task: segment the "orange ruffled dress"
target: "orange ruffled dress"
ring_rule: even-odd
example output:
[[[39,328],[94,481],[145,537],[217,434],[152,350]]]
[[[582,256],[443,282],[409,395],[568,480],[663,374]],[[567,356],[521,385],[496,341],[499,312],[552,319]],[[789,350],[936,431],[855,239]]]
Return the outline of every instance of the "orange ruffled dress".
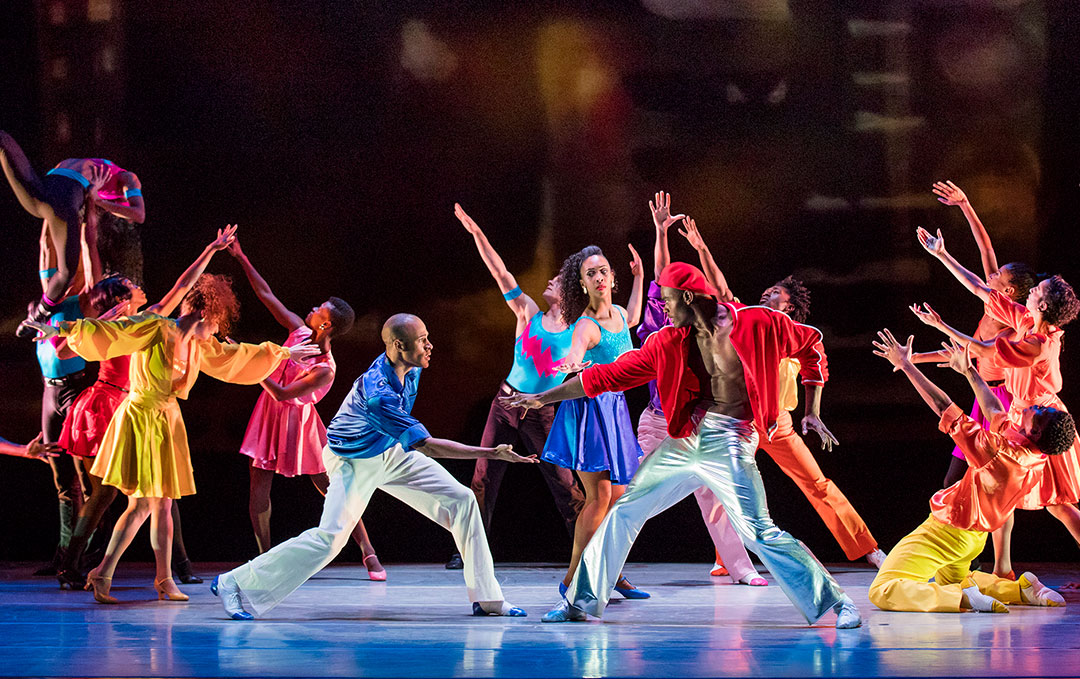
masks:
[[[326,429],[315,406],[332,388],[333,381],[307,396],[278,401],[265,391],[259,396],[245,433],[240,452],[251,458],[255,467],[290,477],[323,473],[322,452],[327,442]],[[336,363],[329,352],[306,365],[290,360],[282,363],[270,377],[282,387],[304,377],[317,367],[326,366],[336,375]],[[308,326],[302,325],[291,332],[284,346],[289,347],[304,341],[314,334]]]
[[[254,385],[269,375],[289,356],[288,350],[273,343],[251,344],[224,344],[214,339],[188,341],[186,356],[176,355],[180,336],[174,320],[154,314],[144,314],[113,321],[82,319],[60,332],[68,338],[68,347],[87,360],[102,361],[130,354],[130,392],[118,407],[104,435],[91,473],[130,496],[178,498],[196,493],[186,433],[177,399],[186,399],[200,372],[226,382]]]
[[[1006,370],[1006,387],[1013,396],[1008,415],[1011,422],[1020,427],[1023,410],[1030,405],[1035,404],[1068,411],[1057,395],[1062,386],[1060,355],[1063,331],[1054,327],[1046,334],[1033,332],[1034,320],[1025,307],[993,290],[986,308],[991,315],[1017,331],[1017,339],[999,338],[995,344],[997,363]],[[1037,509],[1051,505],[1076,503],[1080,497],[1080,441],[1075,441],[1072,447],[1060,455],[1048,456],[1046,470],[1041,481],[1035,489],[1025,496],[1019,507],[1023,509]]]
[[[92,457],[96,455],[114,413],[128,393],[130,356],[124,355],[101,362],[97,381],[80,394],[72,405],[64,421],[59,444],[69,454],[80,457]]]

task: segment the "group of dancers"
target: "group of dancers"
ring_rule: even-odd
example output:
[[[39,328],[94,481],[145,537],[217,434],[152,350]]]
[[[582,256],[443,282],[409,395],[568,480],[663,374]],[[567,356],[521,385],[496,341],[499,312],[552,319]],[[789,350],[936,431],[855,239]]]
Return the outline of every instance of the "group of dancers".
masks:
[[[671,197],[661,191],[648,203],[656,233],[652,277],[646,293],[644,265],[631,245],[630,296],[625,308],[613,302],[618,276],[602,249],[591,245],[569,256],[537,300],[522,291],[483,231],[458,204],[454,209],[517,320],[512,368],[493,399],[479,447],[435,437],[411,414],[422,370],[431,363],[433,344],[425,323],[413,314],[393,314],[381,328],[385,350],[354,383],[327,429],[315,409],[337,375],[331,341],[349,330],[355,317],[348,303],[334,296],[302,315],[285,308],[243,252],[234,225],[222,229],[161,300],[148,308],[145,292],[124,271],[103,271],[97,236],[102,218],[141,223],[146,216],[139,178],[105,159],[69,159],[39,176],[11,136],[0,131],[0,163],[22,206],[41,220],[42,298],[32,303],[18,333],[36,338],[44,382],[42,435],[24,447],[0,440],[0,452],[43,459],[52,466],[60,501],[60,542],[50,571],[64,587],[88,589],[98,603],[119,603],[109,592],[118,561],[148,517],[156,567],[154,586],[160,599],[188,600],[171,576],[198,583],[179,537],[178,499],[196,491],[180,405],[202,371],[222,381],[263,387],[238,451],[251,458],[249,511],[259,557],[213,579],[211,589],[234,620],[263,615],[336,557],[351,537],[359,544],[371,579],[387,579],[360,517],[378,487],[442,525],[453,534],[474,615],[525,616],[501,592],[486,537],[506,463],[538,464],[574,542],[558,601],[543,622],[575,621],[601,615],[613,591],[630,600],[651,597],[621,574],[625,559],[644,522],[693,492],[716,550],[712,574],[749,586],[767,586],[746,551],[754,552],[809,624],[834,611],[838,629],[861,626],[859,609],[805,545],[772,523],[755,457],[759,447],[797,484],[851,560],[864,559],[879,569],[869,599],[882,610],[1005,612],[1009,604],[1063,606],[1063,598],[1029,573],[1014,577],[1009,544],[1014,509],[1048,509],[1080,543],[1080,465],[1075,424],[1059,399],[1061,330],[1080,310],[1074,291],[1059,275],[1036,282],[1029,267],[998,264],[987,233],[962,191],[950,182],[934,184],[940,201],[963,208],[983,255],[983,278],[964,268],[947,252],[942,235],[918,230],[920,244],[983,302],[985,314],[973,336],[954,330],[927,304],[911,307],[917,318],[948,336],[941,350],[918,353],[883,329],[872,349],[910,380],[957,445],[945,487],[932,498],[930,517],[886,555],[843,493],[822,472],[803,437],[812,432],[829,451],[838,441],[821,419],[821,396],[829,374],[822,333],[808,324],[810,291],[791,275],[765,290],[755,306],[738,302],[691,217],[671,212]],[[237,260],[258,298],[288,333],[285,343],[238,344],[226,338],[239,307],[228,277],[204,273],[211,259],[225,249]],[[270,491],[274,475],[307,475],[325,497],[320,525],[273,547],[270,534]],[[924,361],[950,367],[967,377],[977,400],[969,417],[915,366]],[[129,498],[98,564],[83,575],[88,547],[118,491]],[[673,225],[699,255],[700,267],[670,260],[667,236]],[[459,483],[433,457],[476,459],[471,489]],[[635,429],[623,391],[646,384],[651,398]],[[994,534],[994,572],[970,571],[990,532]],[[805,392],[800,437],[792,418],[800,378]],[[94,380],[86,362],[100,363]]]

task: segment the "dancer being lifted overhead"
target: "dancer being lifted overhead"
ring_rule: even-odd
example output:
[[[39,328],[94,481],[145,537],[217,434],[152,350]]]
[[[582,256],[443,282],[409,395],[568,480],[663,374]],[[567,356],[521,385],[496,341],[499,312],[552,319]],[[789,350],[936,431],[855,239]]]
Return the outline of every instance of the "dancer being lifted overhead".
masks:
[[[80,158],[64,160],[42,177],[34,170],[22,149],[8,133],[0,131],[0,164],[19,202],[31,215],[45,220],[50,241],[57,253],[56,272],[48,272],[48,283],[41,299],[30,311],[28,319],[40,322],[52,314],[63,300],[70,281],[78,267],[80,251],[80,233],[85,217],[88,197],[92,205],[138,222],[145,218],[145,210],[141,194],[141,185],[136,176],[103,159]],[[19,336],[32,337],[35,333],[25,325],[20,325]]]
[[[307,474],[321,495],[325,495],[330,480],[320,457],[326,444],[326,430],[315,406],[331,389],[336,373],[336,363],[331,353],[331,340],[349,332],[355,319],[354,310],[343,300],[334,296],[313,309],[303,318],[284,306],[241,249],[239,241],[234,239],[228,250],[240,264],[257,297],[289,334],[283,346],[288,347],[310,340],[321,350],[319,355],[303,363],[290,360],[281,364],[271,376],[261,382],[264,392],[258,398],[239,451],[250,458],[249,514],[259,553],[266,552],[272,545],[270,537],[271,487],[275,473],[288,477]],[[386,572],[378,560],[363,523],[359,519],[352,537],[362,550],[364,563],[372,580],[386,580]]]
[[[560,276],[550,279],[541,296],[549,308],[542,312],[536,301],[522,290],[479,226],[459,205],[455,203],[455,215],[473,238],[478,251],[516,319],[513,367],[492,401],[480,446],[489,447],[502,443],[512,443],[526,454],[541,455],[556,413],[554,405],[538,410],[509,409],[497,398],[502,395],[539,392],[561,383],[566,376],[556,367],[570,352],[573,330],[562,317]],[[575,523],[584,503],[584,497],[569,469],[542,460],[538,465],[571,538],[574,534]],[[486,532],[491,536],[491,520],[499,488],[507,468],[507,461],[480,456],[476,461],[471,486],[479,505]],[[451,563],[461,560],[457,556]]]
[[[755,586],[767,586],[767,581],[758,574],[738,533],[727,518],[722,505],[715,500],[708,488],[703,486],[694,493],[715,549],[716,561],[710,572],[714,576],[728,575],[734,583]],[[642,343],[654,332],[672,324],[665,312],[658,279],[671,260],[668,244],[668,231],[671,226],[686,218],[684,214],[672,215],[670,210],[671,196],[660,190],[649,204],[656,233],[654,252],[654,276],[648,288],[642,321],[637,328],[637,334]],[[650,402],[640,415],[637,432],[637,439],[645,457],[653,452],[667,437],[667,428],[656,380],[649,381]],[[726,283],[703,240],[698,237],[690,240],[699,253],[703,268],[712,279],[719,280],[725,290]]]
[[[585,502],[575,524],[573,548],[569,566],[560,587],[561,594],[568,586],[578,565],[582,551],[611,507],[623,493],[638,467],[641,449],[637,442],[624,395],[619,390],[592,398],[580,397],[559,404],[541,459],[564,468],[575,470],[584,488]],[[640,321],[642,304],[643,270],[639,255],[631,245],[633,285],[627,310],[612,303],[612,293],[616,287],[615,274],[599,247],[589,246],[565,259],[559,273],[563,320],[574,327],[570,351],[558,367],[563,372],[575,372],[591,364],[608,364],[633,347],[629,330]],[[612,584],[625,598],[648,599],[648,593],[638,589],[621,576]]]
[[[790,356],[800,360],[808,414],[820,436],[829,435],[817,413],[818,393],[827,376],[820,332],[771,309],[716,302],[717,292],[697,267],[675,261],[660,276],[661,293],[674,327],[662,328],[647,339],[642,348],[629,351],[610,364],[588,367],[582,374],[542,394],[507,397],[508,405],[535,408],[549,403],[630,388],[656,379],[670,436],[643,461],[628,489],[608,514],[585,549],[564,601],[543,617],[548,623],[584,620],[587,613],[600,617],[631,547],[645,521],[705,485],[718,497],[744,542],[760,559],[810,624],[835,609],[837,628],[857,627],[862,623],[857,608],[803,544],[774,525],[769,515],[760,476],[754,457],[758,444],[758,431],[774,432],[779,414],[778,380],[780,359]]]
[[[1013,398],[1008,410],[1009,419],[1019,427],[1026,408],[1032,404],[1068,411],[1057,395],[1062,387],[1060,360],[1064,326],[1077,317],[1080,304],[1071,286],[1059,274],[1043,280],[1029,291],[1025,305],[1016,303],[1002,292],[989,286],[975,274],[961,266],[947,251],[940,229],[935,237],[920,226],[917,232],[920,243],[952,273],[967,289],[983,301],[989,314],[1013,330],[1015,336],[981,340],[963,334],[943,322],[941,318],[928,304],[912,306],[912,310],[921,321],[938,329],[963,346],[970,348],[972,355],[984,360],[994,359],[1005,369],[1006,388]],[[1080,511],[1075,506],[1080,494],[1080,440],[1067,450],[1050,458],[1040,482],[1017,506],[1021,509],[1046,509],[1065,526],[1080,546]],[[997,565],[994,570],[1007,566],[1011,572],[1011,563]]]
[[[941,354],[942,361],[967,378],[987,423],[983,425],[967,415],[912,364],[911,339],[901,346],[887,329],[879,332],[874,351],[907,376],[923,399],[940,419],[939,429],[951,436],[963,452],[969,466],[959,481],[932,496],[930,517],[891,550],[870,587],[869,599],[883,610],[930,612],[960,612],[965,609],[999,613],[1009,612],[1006,604],[1064,606],[1064,599],[1028,571],[1018,581],[972,570],[969,565],[983,550],[988,532],[1001,525],[1027,493],[1037,487],[1049,460],[1070,448],[1077,435],[1072,416],[1062,410],[1032,404],[1023,409],[1019,423],[1010,423],[1006,408],[971,364],[969,350],[950,342]]]
[[[886,556],[861,517],[835,483],[824,475],[811,450],[795,430],[791,414],[798,405],[797,379],[802,367],[797,358],[787,357],[780,361],[778,386],[779,408],[775,431],[769,433],[758,428],[759,446],[801,490],[851,561],[863,558],[878,568]],[[761,295],[759,304],[783,313],[799,324],[804,324],[809,314],[810,292],[798,279],[788,276],[767,289]],[[704,271],[711,284],[717,289],[721,301],[735,300],[724,276],[709,253],[693,219],[686,218],[680,232],[699,253]],[[814,418],[803,418],[801,434],[806,435],[811,428],[817,431],[822,441],[822,448],[831,451],[836,439]],[[723,510],[713,495],[699,495],[704,515],[716,517],[724,524]],[[812,407],[815,412],[821,408],[819,403]],[[813,395],[819,399],[821,394],[819,389]]]
[[[330,479],[319,526],[280,544],[246,564],[214,578],[211,592],[222,597],[223,606],[232,619],[244,620],[263,615],[332,561],[344,546],[375,490],[380,488],[451,531],[464,561],[464,576],[474,615],[525,616],[525,612],[505,601],[495,573],[476,499],[470,490],[456,481],[433,457],[468,459],[487,456],[514,462],[536,463],[536,458],[516,455],[510,445],[475,447],[431,436],[424,425],[411,415],[421,371],[429,366],[433,347],[424,322],[410,314],[397,314],[386,321],[381,332],[386,351],[358,378],[330,424],[323,457]]]
[[[130,392],[119,405],[104,436],[91,473],[130,497],[128,507],[117,522],[102,563],[87,575],[87,587],[100,603],[118,603],[109,593],[112,576],[121,556],[146,519],[151,518],[151,544],[154,550],[156,570],[154,585],[160,599],[187,601],[171,578],[172,500],[196,492],[186,434],[177,399],[185,399],[201,371],[226,382],[254,384],[266,378],[283,360],[313,356],[320,350],[310,342],[286,348],[267,342],[261,345],[220,343],[212,335],[226,332],[239,311],[236,298],[225,278],[203,274],[183,299],[180,318],[173,320],[152,312],[115,321],[84,319],[58,327],[28,320],[44,340],[57,334],[67,338],[67,345],[85,359],[102,361],[130,353]],[[215,240],[214,251],[228,245],[236,228],[230,227]]]
[[[933,192],[943,204],[960,208],[968,222],[980,252],[985,285],[1000,292],[1015,302],[1024,304],[1030,290],[1035,284],[1035,273],[1024,263],[1014,262],[999,266],[994,248],[989,235],[964,192],[951,181],[934,183]],[[1006,385],[1006,370],[992,355],[975,361],[979,373],[1006,408],[1010,407],[1012,397]],[[1010,538],[1014,515],[1010,512],[1004,524],[992,532],[995,557],[994,574],[1004,577],[1013,578],[1010,549]],[[1013,339],[1016,333],[1013,329],[995,318],[985,309],[972,337],[981,342],[996,342],[997,338]],[[952,486],[965,474],[968,464],[961,448],[955,445],[949,469],[944,481],[944,487]],[[945,355],[942,351],[912,354],[912,363],[940,362]],[[981,425],[988,424],[976,400],[970,416]]]

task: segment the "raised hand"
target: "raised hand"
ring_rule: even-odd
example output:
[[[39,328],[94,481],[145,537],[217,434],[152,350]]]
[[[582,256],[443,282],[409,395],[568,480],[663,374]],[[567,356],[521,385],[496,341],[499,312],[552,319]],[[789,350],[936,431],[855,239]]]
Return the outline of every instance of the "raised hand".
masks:
[[[805,437],[811,430],[817,433],[821,440],[822,444],[822,449],[831,452],[834,445],[840,445],[835,436],[829,431],[820,418],[814,415],[806,415],[802,421],[802,433]]]
[[[243,258],[244,254],[242,251],[241,246],[238,239],[234,236],[233,240],[229,243],[227,247],[227,252],[235,258],[239,259]]]
[[[938,228],[936,237],[931,235],[927,230],[922,227],[917,227],[917,236],[921,245],[931,254],[937,257],[939,257],[946,253],[944,239],[940,230]]]
[[[543,402],[534,394],[517,393],[507,396],[499,396],[500,404],[507,408],[521,408],[526,410],[533,409],[538,409],[544,406]]]
[[[928,303],[923,303],[922,308],[917,304],[913,304],[909,308],[916,316],[921,321],[928,326],[941,329],[942,324],[942,320],[940,316],[936,311],[932,309]]]
[[[519,455],[513,451],[511,444],[499,444],[494,449],[492,453],[489,457],[494,459],[498,459],[510,462],[531,463],[538,463],[537,455],[523,456]]]
[[[941,203],[952,206],[956,206],[964,204],[968,202],[966,194],[950,180],[945,182],[935,182],[933,186],[933,191]]]
[[[476,223],[463,209],[458,203],[455,203],[454,208],[455,215],[470,234],[475,234],[481,231],[480,227]]]
[[[33,459],[37,459],[48,464],[48,458],[58,457],[62,451],[61,447],[57,444],[53,443],[46,444],[42,442],[43,434],[39,433],[35,439],[26,444],[24,451],[26,457]]]
[[[689,217],[683,217],[683,228],[679,228],[679,233],[688,240],[688,241],[695,250],[702,250],[705,246],[703,239],[696,225],[695,220]]]
[[[909,336],[905,345],[901,345],[887,328],[877,333],[880,340],[871,342],[875,348],[874,354],[884,358],[892,364],[895,370],[910,362],[912,353],[913,336]]]
[[[318,355],[322,353],[322,348],[315,344],[309,339],[286,348],[289,352],[289,359],[300,362],[304,360]]]
[[[949,367],[959,373],[964,374],[972,368],[972,363],[970,355],[970,344],[962,347],[953,340],[948,342],[942,342],[942,346],[948,360],[942,363],[937,364],[938,367]]]
[[[630,266],[632,275],[636,277],[644,275],[641,257],[634,247],[630,244],[627,245],[632,255],[631,265]]]
[[[217,237],[209,246],[215,251],[220,251],[227,248],[234,240],[238,225],[228,225],[223,229],[219,229]]]
[[[670,206],[670,194],[660,191],[654,195],[654,200],[649,202],[650,210],[652,214],[655,227],[659,230],[666,232],[670,226],[685,216],[681,214],[677,215],[671,215]]]

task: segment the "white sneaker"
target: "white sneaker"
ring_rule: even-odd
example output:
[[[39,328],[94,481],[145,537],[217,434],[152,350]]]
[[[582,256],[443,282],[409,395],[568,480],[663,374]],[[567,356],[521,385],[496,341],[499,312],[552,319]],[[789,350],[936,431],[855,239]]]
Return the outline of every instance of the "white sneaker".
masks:
[[[837,629],[849,629],[861,627],[862,622],[860,613],[852,600],[845,595],[843,600],[834,606],[837,616],[835,627]]]
[[[234,620],[251,620],[255,617],[244,609],[240,591],[234,579],[227,574],[216,575],[211,584],[211,592],[216,596],[220,596],[226,613]]]
[[[865,558],[872,565],[877,569],[880,569],[886,558],[888,555],[879,548],[867,554]]]
[[[1065,600],[1059,593],[1047,587],[1040,582],[1035,575],[1030,572],[1024,572],[1018,580],[1021,587],[1021,596],[1025,604],[1035,606],[1041,606],[1058,607],[1065,606]]]

